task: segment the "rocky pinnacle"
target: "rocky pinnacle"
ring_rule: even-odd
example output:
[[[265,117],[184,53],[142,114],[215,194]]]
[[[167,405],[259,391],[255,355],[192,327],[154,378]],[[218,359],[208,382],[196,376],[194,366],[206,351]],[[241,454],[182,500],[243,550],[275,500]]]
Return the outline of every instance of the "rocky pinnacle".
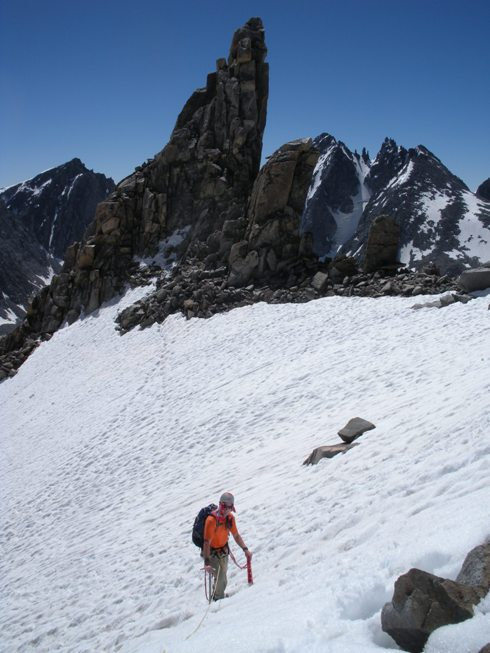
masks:
[[[0,354],[20,348],[27,338],[48,335],[56,331],[65,320],[70,323],[77,319],[81,312],[90,313],[123,289],[135,256],[154,254],[163,239],[178,230],[187,235],[179,253],[184,258],[189,251],[199,249],[214,232],[223,228],[224,223],[243,220],[252,187],[259,170],[268,99],[268,64],[264,62],[267,52],[262,21],[258,18],[252,18],[233,35],[228,59],[217,59],[215,71],[207,75],[206,85],[193,93],[182,109],[168,143],[161,152],[120,183],[112,194],[97,206],[95,218],[86,233],[83,241],[68,248],[61,273],[33,299],[23,324],[0,343]]]

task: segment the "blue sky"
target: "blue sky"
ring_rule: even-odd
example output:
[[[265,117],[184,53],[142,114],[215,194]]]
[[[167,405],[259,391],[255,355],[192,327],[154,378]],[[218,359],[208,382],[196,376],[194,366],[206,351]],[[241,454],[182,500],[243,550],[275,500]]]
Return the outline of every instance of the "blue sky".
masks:
[[[0,11],[0,187],[15,183],[78,156],[88,167],[113,177],[117,182],[166,144],[180,109],[194,89],[204,85],[207,73],[213,70],[217,58],[227,55],[232,32],[250,17],[258,15],[264,20],[270,67],[270,98],[263,153],[265,157],[288,140],[329,132],[353,149],[366,147],[374,157],[386,135],[408,148],[423,143],[473,190],[490,175],[490,38],[490,4],[487,0],[459,2],[451,0],[377,0],[269,1],[241,3],[104,0],[2,0]]]

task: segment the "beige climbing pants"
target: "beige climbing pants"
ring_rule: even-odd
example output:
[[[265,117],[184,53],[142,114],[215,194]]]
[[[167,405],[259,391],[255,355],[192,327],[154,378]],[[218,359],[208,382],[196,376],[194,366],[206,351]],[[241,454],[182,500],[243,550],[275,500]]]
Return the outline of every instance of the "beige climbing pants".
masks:
[[[213,592],[214,600],[219,600],[224,598],[227,581],[228,555],[227,553],[222,553],[212,552],[210,558],[210,562],[215,574],[214,579]]]

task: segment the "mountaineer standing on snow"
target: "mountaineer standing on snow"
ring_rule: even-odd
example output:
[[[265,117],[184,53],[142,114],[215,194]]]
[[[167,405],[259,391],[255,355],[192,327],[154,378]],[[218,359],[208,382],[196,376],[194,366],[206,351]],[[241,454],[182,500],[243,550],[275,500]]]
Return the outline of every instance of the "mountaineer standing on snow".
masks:
[[[202,553],[206,567],[210,567],[215,578],[213,592],[214,601],[224,598],[224,594],[227,583],[227,573],[229,553],[228,539],[231,532],[237,544],[243,549],[248,562],[252,556],[245,544],[237,529],[235,518],[231,512],[235,512],[233,493],[225,492],[220,497],[219,506],[208,515],[204,523],[203,546]]]

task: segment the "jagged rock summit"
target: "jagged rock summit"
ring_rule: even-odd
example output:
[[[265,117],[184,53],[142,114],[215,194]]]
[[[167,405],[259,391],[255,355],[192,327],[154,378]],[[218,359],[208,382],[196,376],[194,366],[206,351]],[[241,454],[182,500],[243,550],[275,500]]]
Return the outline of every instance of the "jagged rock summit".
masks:
[[[261,18],[253,18],[234,33],[228,59],[217,59],[216,70],[208,75],[205,86],[192,94],[179,116],[169,142],[161,152],[118,185],[115,192],[97,206],[95,218],[88,229],[84,241],[70,246],[67,251],[61,273],[33,300],[23,325],[3,346],[4,351],[17,347],[28,334],[49,334],[57,330],[64,320],[72,323],[83,310],[89,313],[119,292],[127,279],[135,256],[156,253],[160,242],[167,236],[179,232],[182,238],[179,254],[184,255],[191,242],[195,251],[208,247],[205,241],[217,230],[221,230],[226,222],[235,222],[239,230],[245,214],[247,201],[259,169],[268,98],[268,65],[265,61],[267,51]],[[226,243],[222,244],[225,251],[218,253],[224,260],[227,256]],[[234,232],[233,224],[227,230]]]
[[[490,204],[486,197],[486,186],[482,184],[476,194],[471,193],[465,184],[448,170],[437,157],[422,145],[409,149],[400,146],[392,139],[386,138],[376,158],[371,162],[366,151],[352,153],[346,145],[329,134],[323,134],[314,139],[315,145],[321,152],[309,191],[302,219],[302,231],[312,233],[314,251],[320,258],[333,257],[339,254],[353,256],[361,263],[364,259],[370,226],[379,215],[391,216],[399,226],[398,261],[412,269],[421,269],[430,263],[435,264],[442,273],[455,276],[467,267],[475,267],[490,256]]]
[[[96,207],[115,187],[113,180],[87,169],[80,159],[75,159],[39,174],[33,178],[0,191],[0,320],[0,333],[13,329],[16,321],[24,316],[30,297],[42,287],[48,283],[53,274],[60,271],[63,257],[67,247],[76,240],[81,240],[88,225],[93,219]]]
[[[0,373],[11,376],[40,339],[47,338],[65,322],[72,323],[82,312],[90,313],[124,289],[127,283],[155,282],[156,290],[117,317],[121,333],[138,325],[146,327],[180,310],[188,317],[208,317],[217,312],[256,302],[302,302],[328,295],[380,297],[387,294],[422,295],[461,289],[446,275],[439,275],[455,260],[447,255],[449,246],[461,267],[478,260],[490,227],[490,203],[478,199],[425,148],[406,150],[387,138],[373,163],[366,150],[355,154],[328,133],[313,139],[297,139],[278,148],[259,172],[263,133],[266,121],[269,77],[263,25],[259,18],[253,18],[234,33],[228,58],[217,59],[215,71],[207,75],[206,86],[193,92],[178,117],[168,145],[119,184],[111,195],[100,203],[81,243],[77,242],[67,249],[61,272],[32,301],[23,324],[0,342]],[[155,262],[171,250],[175,266],[170,274]],[[156,264],[140,268],[141,257],[151,258]],[[419,269],[411,271],[396,275],[404,263]],[[441,269],[426,266],[435,257]],[[472,214],[467,205],[475,200]]]

